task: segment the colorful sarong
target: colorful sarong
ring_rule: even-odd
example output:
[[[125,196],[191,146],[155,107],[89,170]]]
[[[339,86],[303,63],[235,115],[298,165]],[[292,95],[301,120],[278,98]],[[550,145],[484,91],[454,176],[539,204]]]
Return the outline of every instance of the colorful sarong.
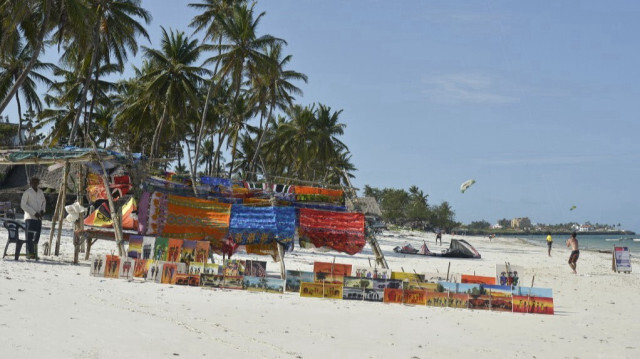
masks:
[[[366,243],[364,231],[364,215],[361,213],[348,213],[316,210],[312,209],[301,208],[299,219],[300,223],[299,232],[300,237],[306,237],[317,247],[327,246],[337,251],[344,252],[352,255],[361,251]]]
[[[296,225],[296,215],[294,207],[259,207],[239,205],[233,205],[231,211],[231,216],[229,228],[229,235],[238,245],[265,244],[271,243],[274,240],[288,247],[293,241]]]

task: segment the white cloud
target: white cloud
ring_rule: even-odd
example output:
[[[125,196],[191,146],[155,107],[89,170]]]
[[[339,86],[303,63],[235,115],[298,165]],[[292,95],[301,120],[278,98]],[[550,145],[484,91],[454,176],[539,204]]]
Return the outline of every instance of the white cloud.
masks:
[[[427,87],[424,91],[425,94],[431,101],[440,103],[449,104],[471,103],[476,104],[504,104],[516,102],[520,99],[516,97],[505,93],[508,91],[501,91],[498,83],[495,79],[485,75],[475,74],[456,73],[451,74],[432,76],[424,79],[424,82]]]

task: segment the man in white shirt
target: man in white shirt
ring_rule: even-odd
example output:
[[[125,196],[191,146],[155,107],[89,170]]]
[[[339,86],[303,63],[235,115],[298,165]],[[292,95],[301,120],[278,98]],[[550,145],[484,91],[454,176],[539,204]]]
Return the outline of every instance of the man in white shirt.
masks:
[[[46,200],[43,191],[38,188],[40,181],[38,177],[32,177],[30,180],[30,186],[23,194],[21,201],[21,207],[24,212],[24,216],[27,234],[27,256],[31,259],[38,259],[37,252],[37,245],[39,241],[41,229],[42,218],[45,212],[46,206]]]

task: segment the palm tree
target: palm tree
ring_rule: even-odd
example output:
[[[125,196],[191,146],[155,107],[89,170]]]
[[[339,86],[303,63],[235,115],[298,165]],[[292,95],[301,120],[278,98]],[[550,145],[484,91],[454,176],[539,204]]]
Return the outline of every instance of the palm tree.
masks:
[[[285,70],[285,67],[292,58],[291,54],[281,59],[282,48],[282,44],[276,44],[268,48],[266,56],[270,59],[263,68],[255,68],[256,75],[250,76],[255,79],[256,94],[257,102],[269,105],[269,109],[266,115],[267,120],[263,129],[263,124],[264,110],[261,114],[259,129],[259,136],[254,155],[250,167],[253,168],[260,153],[260,149],[268,129],[273,110],[277,108],[282,110],[293,105],[294,98],[291,94],[302,95],[302,91],[290,82],[294,80],[301,80],[306,83],[308,79],[306,75],[292,70]]]
[[[144,47],[144,56],[149,62],[151,70],[139,79],[144,83],[144,97],[139,100],[162,109],[162,114],[156,126],[150,151],[152,160],[158,151],[159,140],[166,121],[170,121],[173,128],[180,119],[184,121],[190,108],[197,108],[199,103],[198,92],[198,87],[203,81],[202,75],[209,74],[209,71],[199,66],[192,66],[198,59],[203,49],[202,45],[199,45],[197,40],[192,40],[182,32],[167,31],[162,27],[161,49],[153,49]]]
[[[25,70],[26,65],[30,62],[33,56],[33,51],[22,43],[21,38],[11,43],[12,46],[4,52],[0,53],[0,89],[0,97],[6,96],[6,92],[12,87],[19,77]],[[21,134],[23,124],[21,103],[19,94],[21,93],[29,110],[35,109],[38,112],[42,111],[42,103],[36,91],[36,81],[49,85],[53,82],[37,71],[46,70],[52,71],[57,67],[53,64],[36,61],[27,73],[27,75],[19,89],[20,91],[15,93],[15,97],[17,105],[19,121],[18,133]],[[22,136],[18,135],[20,143],[23,146],[23,141]]]

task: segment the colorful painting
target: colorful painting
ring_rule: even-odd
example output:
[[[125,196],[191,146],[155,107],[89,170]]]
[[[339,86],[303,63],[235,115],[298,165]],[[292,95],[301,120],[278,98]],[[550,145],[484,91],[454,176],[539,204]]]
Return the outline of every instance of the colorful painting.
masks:
[[[442,273],[434,272],[429,272],[424,274],[425,278],[425,282],[436,283],[443,281],[441,282],[446,282],[447,280],[447,274],[446,272]],[[449,273],[449,282],[460,282],[460,276],[456,274]]]
[[[324,262],[314,262],[314,273],[323,273],[331,275],[338,277],[351,276],[352,265],[348,264],[344,264]]]
[[[364,298],[364,289],[356,287],[348,287],[344,286],[343,289],[343,300],[363,300]]]
[[[314,283],[300,282],[300,297],[307,297],[324,298],[324,283]]]
[[[245,290],[258,292],[262,292],[266,291],[266,286],[263,285],[263,282],[264,277],[249,276],[245,275],[243,278],[243,287]],[[264,280],[265,283],[267,281],[265,280]]]
[[[111,255],[106,255],[104,277],[111,278],[117,278],[119,277],[120,269],[120,261],[121,261],[119,256]]]
[[[331,275],[326,273],[320,272],[316,273],[315,274],[315,281],[318,282],[322,282],[336,284],[342,284],[344,281],[344,276],[335,275]]]
[[[154,250],[153,259],[159,261],[166,261],[168,257],[168,253],[169,239],[164,237],[158,237],[155,241],[155,245]]]
[[[511,290],[513,295],[538,297],[553,298],[553,293],[551,288],[524,287],[515,287]]]
[[[372,267],[366,267],[354,266],[352,269],[352,275],[356,277],[362,277],[376,279],[391,279],[391,270],[382,268]]]
[[[490,310],[491,306],[491,297],[488,295],[469,295],[469,300],[468,307],[469,309],[486,310]]]
[[[365,301],[378,302],[383,302],[384,298],[384,289],[379,289],[376,288],[372,289],[365,289],[364,292],[364,299]]]
[[[373,279],[369,279],[364,277],[359,277],[345,276],[344,279],[343,286],[345,287],[365,289],[373,289],[374,287],[374,283]]]
[[[213,288],[222,288],[224,284],[224,277],[223,275],[213,274],[201,274],[200,277],[200,285],[204,287]]]
[[[233,277],[238,276],[243,276],[245,271],[245,260],[225,259],[223,267],[223,276],[229,276]]]
[[[422,274],[413,273],[405,272],[392,272],[391,275],[391,279],[399,280],[403,280],[419,282],[424,282],[424,275]]]
[[[512,299],[512,304],[513,312],[524,313],[547,314],[554,315],[554,309],[553,298],[542,297],[514,295]]]
[[[447,307],[449,302],[449,293],[445,292],[426,292],[425,297],[426,295],[426,305],[428,306],[443,307]]]
[[[259,277],[263,280],[266,280],[266,292],[271,293],[282,293],[284,292],[284,288],[285,282],[284,280],[280,278],[270,277]]]
[[[105,263],[106,259],[104,255],[96,255],[98,256],[94,256],[92,262],[91,261],[90,274],[93,276],[100,277],[104,277],[105,273],[105,267],[106,269]]]
[[[122,278],[129,279],[133,278],[133,274],[134,270],[135,260],[128,257],[121,260],[120,270],[119,277]]]
[[[183,242],[181,251],[180,256],[180,261],[187,264],[187,267],[191,262],[195,261],[196,255],[196,249],[197,241],[191,240],[184,240]]]
[[[192,286],[199,286],[200,282],[200,277],[201,276],[197,275],[182,273],[177,273],[176,276],[175,284],[177,285]]]
[[[161,275],[161,269],[164,263],[165,262],[151,260],[147,260],[147,275],[145,279],[150,281],[159,282]]]
[[[324,298],[335,299],[342,299],[343,295],[343,288],[341,284],[327,283],[325,283],[324,288]]]
[[[178,262],[180,259],[180,255],[183,242],[183,240],[181,239],[169,239],[168,248],[167,261],[172,262]]]
[[[404,290],[403,296],[403,300],[404,304],[417,305],[426,305],[427,297],[426,298],[427,291],[420,289],[411,289],[409,290]]]
[[[204,269],[205,267],[204,263],[200,262],[191,262],[190,264],[189,262],[188,273],[191,274],[201,274],[205,273]]]
[[[440,282],[438,283],[443,287],[444,291],[451,293],[458,293],[477,294],[481,294],[482,289],[481,285],[476,284],[464,283]]]
[[[239,289],[239,290],[243,289],[243,276],[225,276],[224,279],[223,284],[223,288],[230,289]]]
[[[524,272],[524,268],[522,266],[506,264],[496,264],[496,284],[504,286],[519,286],[522,280],[521,276]]]
[[[403,293],[404,291],[402,289],[386,288],[384,290],[384,303],[403,303]]]
[[[461,283],[478,284],[496,285],[496,281],[494,277],[479,276],[462,274],[461,279]]]
[[[468,308],[468,301],[469,297],[468,294],[460,293],[450,293],[448,297],[448,307],[455,308]]]
[[[142,253],[142,258],[147,260],[150,259],[154,259],[153,255],[154,251],[156,238],[155,237],[151,237],[145,236],[144,238],[143,236]]]
[[[498,292],[492,292],[490,296],[491,300],[491,310],[494,311],[512,312],[512,295],[504,295]]]
[[[204,265],[204,273],[209,274],[220,274],[221,265],[212,263],[207,263],[205,264]]]
[[[262,277],[266,277],[266,268],[267,264],[266,261],[245,260],[245,271],[244,275],[249,276]]]
[[[178,273],[177,263],[164,263],[163,267],[162,268],[162,273],[160,283],[165,284],[175,284],[176,282],[176,276]]]
[[[136,278],[146,278],[148,272],[147,267],[147,260],[145,259],[140,259],[140,258],[135,260],[133,273],[133,277]]]
[[[208,259],[209,255],[210,243],[207,241],[197,241],[196,246],[196,254],[195,261],[198,262],[206,263]]]
[[[137,259],[142,257],[142,253],[143,243],[144,239],[143,236],[133,235],[131,235],[129,239],[129,243],[128,247],[127,256],[131,258]]]
[[[406,290],[413,290],[415,289],[431,291],[437,291],[438,285],[437,283],[422,282],[408,281],[407,282],[403,282],[403,289]]]
[[[386,288],[399,289],[403,289],[403,281],[399,280],[392,280],[374,279],[373,282],[373,288],[376,289],[384,290]]]
[[[287,270],[286,273],[286,291],[293,292],[300,292],[300,287],[303,282],[309,283],[313,283],[315,278],[314,273],[312,272],[299,271],[295,271]]]

